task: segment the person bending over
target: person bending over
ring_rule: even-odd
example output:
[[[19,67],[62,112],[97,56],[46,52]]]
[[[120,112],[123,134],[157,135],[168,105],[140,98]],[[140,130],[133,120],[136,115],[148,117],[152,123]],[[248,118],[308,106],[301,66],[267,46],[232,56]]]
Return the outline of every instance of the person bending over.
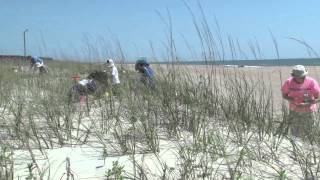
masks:
[[[317,103],[319,99],[320,90],[318,82],[314,79],[306,75],[309,73],[303,65],[297,65],[292,68],[291,76],[283,84],[281,89],[283,98],[289,102],[289,116],[288,127],[292,135],[302,138],[312,138],[312,133],[314,129],[315,119],[315,114],[317,110]]]
[[[137,71],[141,74],[140,81],[147,87],[151,89],[153,89],[155,88],[154,73],[153,69],[151,68],[149,63],[144,59],[138,59],[136,62],[135,66],[135,70]]]

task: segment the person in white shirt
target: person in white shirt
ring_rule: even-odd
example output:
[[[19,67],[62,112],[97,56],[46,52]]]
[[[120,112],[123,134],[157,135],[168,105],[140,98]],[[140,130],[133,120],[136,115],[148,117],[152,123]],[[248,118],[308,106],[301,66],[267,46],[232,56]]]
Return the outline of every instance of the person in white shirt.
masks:
[[[112,94],[117,95],[117,96],[121,94],[120,83],[119,75],[117,67],[115,65],[114,60],[110,59],[107,59],[107,63],[106,64],[107,68],[108,68],[106,72],[109,72],[110,73],[112,78],[112,83],[111,81],[112,85],[111,89]]]
[[[107,67],[111,69],[110,73],[111,71],[112,80],[112,84],[115,85],[120,84],[120,82],[117,68],[114,63],[115,62],[111,59],[107,59],[107,64],[106,62]]]

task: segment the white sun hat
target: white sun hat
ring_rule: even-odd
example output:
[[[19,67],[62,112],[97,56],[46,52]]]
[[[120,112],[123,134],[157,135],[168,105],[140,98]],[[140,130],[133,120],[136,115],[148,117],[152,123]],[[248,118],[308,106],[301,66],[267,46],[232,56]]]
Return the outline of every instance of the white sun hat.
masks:
[[[293,77],[302,78],[300,77],[305,77],[308,73],[308,72],[304,66],[302,65],[295,65],[292,70],[291,74]]]
[[[109,67],[113,67],[114,66],[114,62],[113,59],[107,59],[107,61],[106,65]]]

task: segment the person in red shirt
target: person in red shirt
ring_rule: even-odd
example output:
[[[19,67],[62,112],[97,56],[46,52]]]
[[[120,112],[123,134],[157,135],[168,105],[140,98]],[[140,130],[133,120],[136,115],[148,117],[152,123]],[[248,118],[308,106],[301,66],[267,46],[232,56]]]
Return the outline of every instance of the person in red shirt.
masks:
[[[318,82],[314,79],[306,75],[309,73],[303,65],[297,65],[292,68],[291,77],[286,80],[282,86],[281,90],[283,98],[289,102],[289,127],[291,134],[298,137],[305,138],[305,137],[310,138],[312,134],[313,129],[315,122],[315,113],[317,110],[317,103],[319,99],[320,93],[320,88]]]

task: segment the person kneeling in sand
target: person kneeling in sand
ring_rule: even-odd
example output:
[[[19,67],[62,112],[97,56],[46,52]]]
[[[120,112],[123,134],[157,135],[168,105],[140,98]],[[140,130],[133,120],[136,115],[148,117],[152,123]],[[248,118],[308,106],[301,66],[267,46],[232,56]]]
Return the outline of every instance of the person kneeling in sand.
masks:
[[[80,76],[75,76],[71,77],[75,80],[75,83],[70,90],[69,95],[69,97],[71,101],[83,103],[86,102],[89,94],[94,94],[97,89],[97,84],[95,80],[86,78],[84,79],[80,79]]]
[[[292,68],[291,77],[286,80],[282,86],[281,90],[283,98],[289,102],[289,129],[292,135],[303,138],[307,138],[312,142],[312,134],[314,130],[315,118],[315,113],[317,110],[317,103],[319,99],[320,91],[319,85],[317,81],[312,78],[307,76],[308,73],[306,69],[303,65],[297,65]]]

